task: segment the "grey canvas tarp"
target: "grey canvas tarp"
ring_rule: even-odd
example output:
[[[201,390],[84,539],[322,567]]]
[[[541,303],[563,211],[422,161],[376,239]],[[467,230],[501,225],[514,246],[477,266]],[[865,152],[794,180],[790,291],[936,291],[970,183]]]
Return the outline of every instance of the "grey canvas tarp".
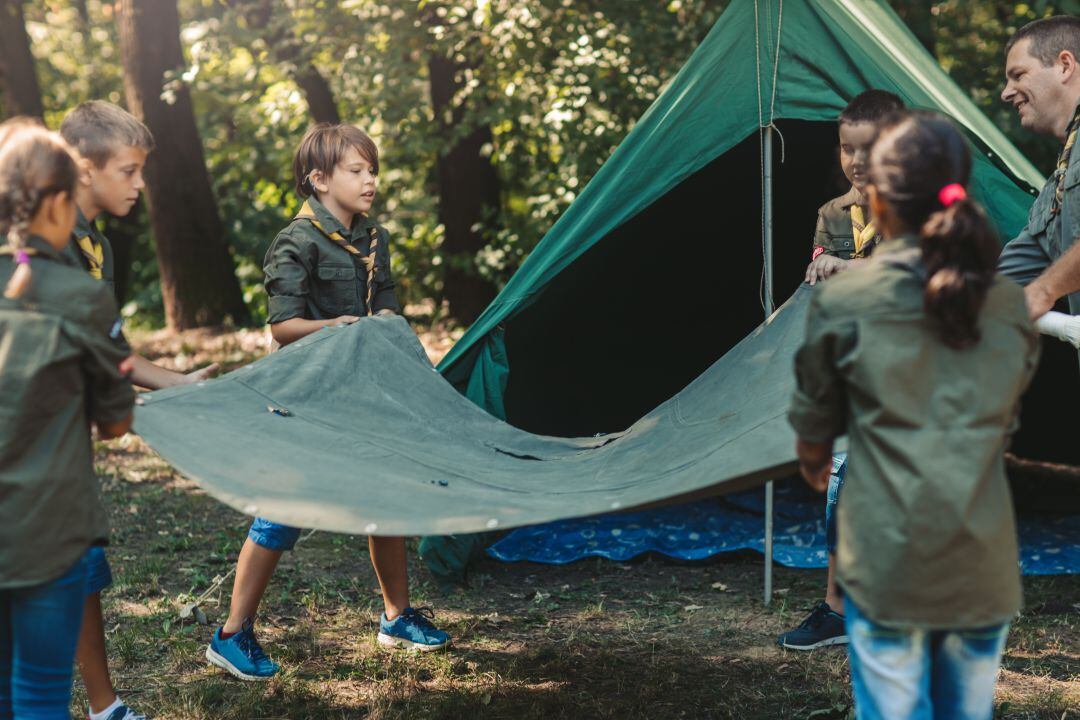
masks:
[[[464,533],[525,525],[746,488],[794,467],[794,436],[785,418],[793,386],[793,356],[803,336],[808,288],[804,287],[782,308],[687,387],[621,433],[578,439],[532,435],[493,417],[458,392],[430,364],[418,340],[402,317],[366,318],[351,326],[328,328],[217,380],[145,394],[136,414],[135,429],[163,458],[225,503],[245,513],[296,526],[348,533],[399,535]]]

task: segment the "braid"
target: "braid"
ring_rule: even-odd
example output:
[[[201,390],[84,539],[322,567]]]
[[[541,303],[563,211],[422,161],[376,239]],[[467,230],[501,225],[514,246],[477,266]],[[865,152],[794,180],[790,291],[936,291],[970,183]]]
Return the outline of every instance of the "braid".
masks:
[[[14,251],[16,267],[4,291],[5,298],[16,298],[22,296],[29,286],[31,279],[30,257],[25,249],[30,236],[30,228],[46,198],[63,193],[73,196],[77,175],[77,168],[67,146],[59,136],[34,123],[20,118],[0,124],[0,230],[6,234],[8,243]]]

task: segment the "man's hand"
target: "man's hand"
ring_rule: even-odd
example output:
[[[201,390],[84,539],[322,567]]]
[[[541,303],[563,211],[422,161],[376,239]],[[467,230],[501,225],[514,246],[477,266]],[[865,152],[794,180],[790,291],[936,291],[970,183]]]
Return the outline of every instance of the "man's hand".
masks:
[[[848,263],[834,256],[826,254],[821,254],[808,265],[805,276],[805,282],[813,285],[844,269]]]
[[[1033,321],[1044,315],[1052,309],[1057,299],[1050,290],[1045,287],[1045,285],[1036,280],[1024,288],[1025,299],[1029,315]]]
[[[340,326],[353,324],[358,321],[361,317],[349,315],[344,315],[333,319],[329,324],[332,326]]]
[[[192,384],[207,380],[214,374],[220,370],[220,363],[211,363],[211,364],[198,370],[188,373],[184,375],[184,384]]]
[[[379,317],[392,316],[398,314],[393,310],[388,308],[384,308],[376,312],[375,316]]]
[[[832,441],[826,442],[811,442],[798,438],[796,444],[796,452],[799,464],[800,473],[811,488],[818,492],[825,492],[828,488],[832,465]]]

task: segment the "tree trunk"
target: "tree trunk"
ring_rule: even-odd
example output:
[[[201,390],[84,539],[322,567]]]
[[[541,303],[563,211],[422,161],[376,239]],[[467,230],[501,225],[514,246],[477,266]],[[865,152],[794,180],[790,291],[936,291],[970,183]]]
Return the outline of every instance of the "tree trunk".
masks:
[[[43,118],[44,112],[42,99],[29,39],[26,29],[21,0],[0,0],[0,73],[2,77],[3,99],[7,116],[23,115]]]
[[[250,319],[234,271],[232,258],[223,238],[222,226],[207,172],[188,87],[177,82],[170,85],[168,102],[162,98],[165,73],[183,68],[184,62],[179,36],[180,27],[176,0],[120,0],[118,16],[126,98],[129,109],[147,125],[155,137],[156,148],[147,161],[147,200],[155,242],[166,318],[170,328],[179,330],[222,323],[229,319],[240,324]]]
[[[500,207],[500,184],[494,167],[481,149],[493,140],[488,126],[477,126],[451,146],[451,140],[463,119],[464,107],[452,107],[452,99],[459,86],[455,77],[459,67],[453,60],[439,55],[432,55],[428,62],[433,110],[448,150],[440,155],[437,162],[439,193],[439,219],[446,229],[442,246],[444,277],[444,295],[449,307],[449,314],[458,321],[468,324],[475,320],[496,295],[495,287],[477,273],[475,256],[488,242],[479,229],[487,213]]]
[[[274,21],[275,3],[271,0],[230,0],[230,6],[242,15],[250,29],[256,31],[265,42],[274,62],[293,66],[291,76],[305,96],[314,122],[337,124],[341,122],[341,117],[328,82],[306,54],[300,39],[294,36],[289,22]]]

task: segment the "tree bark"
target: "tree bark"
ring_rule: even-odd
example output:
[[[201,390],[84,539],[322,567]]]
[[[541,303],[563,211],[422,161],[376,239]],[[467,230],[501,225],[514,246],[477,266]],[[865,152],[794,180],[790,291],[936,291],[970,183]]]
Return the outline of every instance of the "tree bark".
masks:
[[[500,206],[500,183],[494,167],[481,149],[492,140],[490,128],[485,125],[475,127],[454,143],[453,138],[463,120],[466,108],[453,106],[453,97],[459,86],[455,77],[460,67],[449,58],[434,53],[428,62],[433,109],[448,151],[440,154],[437,163],[439,194],[439,219],[445,230],[442,246],[444,277],[443,293],[451,316],[462,323],[472,323],[495,297],[496,288],[476,271],[476,254],[487,244],[487,240],[478,228],[489,211]]]
[[[7,116],[23,115],[43,118],[44,112],[41,92],[36,73],[35,63],[26,29],[21,0],[0,0],[0,73],[2,77],[3,99]]]
[[[180,26],[176,0],[120,0],[118,14],[125,92],[129,109],[148,126],[155,137],[156,147],[147,162],[147,200],[155,242],[166,318],[170,328],[178,330],[220,324],[229,319],[237,323],[247,322],[249,317],[234,270],[233,260],[223,238],[222,226],[207,171],[188,87],[179,83],[169,86],[170,103],[162,97],[166,73],[182,68],[184,61],[179,36]]]

